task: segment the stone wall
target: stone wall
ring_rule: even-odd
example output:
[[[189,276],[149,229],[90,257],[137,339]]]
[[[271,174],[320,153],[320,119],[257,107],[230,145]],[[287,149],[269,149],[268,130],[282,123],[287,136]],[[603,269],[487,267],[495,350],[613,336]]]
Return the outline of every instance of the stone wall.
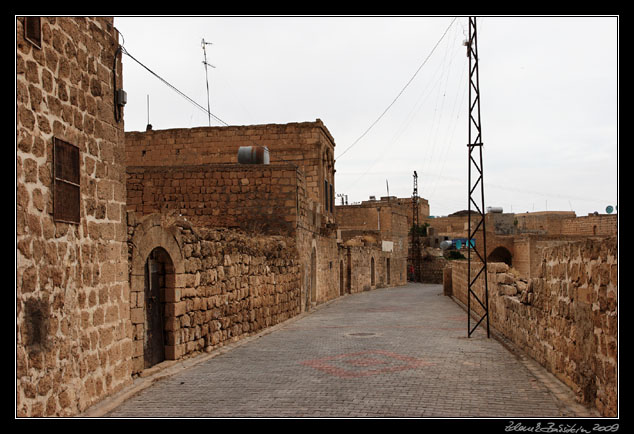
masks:
[[[539,276],[531,279],[522,279],[503,263],[489,263],[489,313],[491,326],[525,351],[532,357],[572,388],[581,402],[594,406],[605,416],[617,416],[617,372],[618,284],[617,243],[615,237],[602,240],[590,239],[544,248],[542,252],[541,270]],[[451,294],[466,305],[467,301],[467,261],[452,261]],[[482,278],[476,286],[476,293],[483,300]]]
[[[183,128],[164,130],[152,130],[144,132],[126,132],[126,158],[129,166],[163,166],[172,165],[179,166],[192,165],[237,164],[238,149],[242,146],[265,146],[269,148],[271,165],[286,164],[295,164],[304,175],[306,180],[306,195],[322,207],[320,211],[328,221],[334,220],[334,211],[330,206],[334,201],[330,194],[330,186],[334,190],[334,140],[322,121],[318,119],[314,122],[218,127]],[[328,187],[325,192],[325,181]]]
[[[165,359],[175,360],[203,351],[210,351],[227,343],[238,340],[286,320],[300,313],[300,289],[301,269],[294,240],[290,237],[248,234],[226,229],[208,229],[194,226],[181,218],[155,214],[143,217],[130,213],[129,244],[131,285],[130,292],[131,319],[134,332],[133,373],[144,369],[144,341],[146,337],[144,294],[146,279],[144,269],[148,255],[157,248],[164,252],[166,269],[161,302],[164,308]]]
[[[41,43],[39,47],[26,40],[24,30],[25,17],[16,17],[16,24],[16,401],[17,417],[58,416],[73,416],[131,382],[131,331],[129,325],[129,290],[126,266],[125,161],[123,138],[123,123],[116,119],[113,104],[113,64],[115,65],[117,88],[121,85],[122,74],[120,57],[116,55],[118,36],[111,17],[41,17]],[[53,180],[55,170],[53,151],[55,139],[63,140],[78,150],[79,220],[75,224],[54,219],[54,208],[62,199],[54,195]]]
[[[433,254],[428,254],[423,256],[422,255],[420,276],[421,282],[438,284],[443,282],[443,271],[447,264],[448,260],[441,256]]]
[[[305,190],[303,174],[291,165],[210,164],[201,166],[127,167],[127,210],[143,214],[174,211],[199,226],[235,228],[263,233],[276,233],[293,234],[298,224],[299,202],[299,190]]]
[[[562,234],[567,235],[603,236],[613,236],[617,233],[618,219],[618,215],[614,214],[610,215],[602,215],[590,215],[582,217],[564,219],[562,225]]]

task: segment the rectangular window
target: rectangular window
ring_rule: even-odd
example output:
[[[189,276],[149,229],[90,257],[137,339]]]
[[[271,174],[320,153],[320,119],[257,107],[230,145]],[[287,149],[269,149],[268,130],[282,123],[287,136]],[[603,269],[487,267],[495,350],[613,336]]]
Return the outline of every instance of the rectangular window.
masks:
[[[334,205],[335,207],[334,199],[334,195],[333,186],[334,185],[330,184],[330,208],[331,212],[334,212]]]
[[[79,148],[60,139],[54,138],[53,161],[54,170],[53,201],[53,217],[55,221],[77,224],[80,224],[80,187],[79,164]]]
[[[328,209],[328,205],[329,203],[328,196],[328,183],[326,179],[324,182],[324,196],[325,202],[324,200],[325,206],[325,210],[327,213]]]
[[[24,21],[24,25],[25,39],[27,40],[39,48],[41,48],[41,17],[25,17]]]

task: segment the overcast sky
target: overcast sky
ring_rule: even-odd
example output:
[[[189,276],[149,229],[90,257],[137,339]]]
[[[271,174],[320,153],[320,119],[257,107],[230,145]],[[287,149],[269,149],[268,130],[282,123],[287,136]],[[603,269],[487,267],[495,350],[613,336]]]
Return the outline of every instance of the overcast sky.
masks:
[[[206,46],[209,86],[211,112],[230,126],[322,120],[335,139],[336,194],[347,194],[349,203],[387,195],[411,197],[414,171],[418,171],[419,195],[429,201],[431,215],[446,215],[467,208],[468,57],[463,42],[468,36],[468,17],[435,16],[431,17],[115,17],[115,26],[128,53],[206,109],[207,95],[202,39],[213,44]],[[618,203],[618,18],[610,16],[578,17],[519,17],[485,16],[477,19],[486,206],[501,206],[505,212],[575,211],[580,217]],[[149,122],[157,129],[209,126],[207,114],[156,78],[127,55],[123,55],[124,87],[128,95],[124,121],[126,131],[144,131],[148,122],[147,99],[149,94]],[[224,125],[212,117],[211,126]]]

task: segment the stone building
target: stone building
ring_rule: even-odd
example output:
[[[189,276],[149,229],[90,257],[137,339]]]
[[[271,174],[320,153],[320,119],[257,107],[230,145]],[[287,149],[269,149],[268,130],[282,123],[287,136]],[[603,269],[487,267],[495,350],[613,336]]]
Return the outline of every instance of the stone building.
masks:
[[[156,130],[126,133],[126,149],[128,169],[128,210],[145,215],[158,212],[175,211],[198,226],[232,228],[267,234],[287,235],[295,239],[302,266],[302,279],[303,309],[337,296],[338,272],[333,265],[337,257],[334,206],[334,140],[320,119],[315,122],[183,129]],[[238,164],[239,147],[267,147],[270,157],[269,164]]]
[[[407,280],[408,234],[409,230],[407,213],[396,200],[389,201],[393,198],[381,198],[381,201],[371,200],[353,205],[339,205],[335,207],[338,238],[340,243],[341,266],[347,268],[340,283],[342,293],[357,292],[378,287],[404,285]]]
[[[145,271],[152,249],[173,245],[170,252],[162,253],[164,269],[177,270],[173,262],[182,262],[181,271],[163,272],[163,282],[161,300],[166,308],[164,317],[157,320],[166,324],[167,338],[162,357],[171,359],[216,346],[307,310],[314,306],[342,295],[380,287],[404,284],[406,276],[407,236],[406,215],[393,207],[384,207],[380,212],[383,223],[381,230],[371,233],[374,227],[357,228],[365,235],[374,235],[371,241],[351,241],[348,232],[354,229],[334,209],[334,140],[322,121],[298,123],[126,132],[127,175],[127,205],[129,222],[144,221],[138,225],[130,222],[131,252],[131,294],[138,294],[131,302],[135,330],[134,373],[148,367],[146,353],[148,305],[140,302],[148,281]],[[252,278],[247,263],[232,272],[239,280],[217,294],[220,278],[235,261],[224,255],[206,259],[203,254],[183,253],[183,231],[177,226],[164,224],[169,218],[185,220],[195,234],[221,228],[241,231],[251,237],[283,239],[288,261],[284,266],[274,265],[279,272],[274,276]],[[233,313],[216,309],[217,297],[212,302],[211,296],[253,291],[252,283],[264,279],[278,279],[293,283],[281,287],[277,300],[280,304],[267,305],[266,311],[283,307],[283,312],[275,318],[264,316],[258,320],[238,321]],[[269,159],[252,165],[240,163],[237,157],[242,147],[257,149],[266,146]],[[254,310],[235,307],[252,318]],[[203,245],[209,244],[203,235],[196,235]],[[253,303],[251,295],[243,295],[246,304]],[[200,329],[192,333],[191,326],[195,322]],[[202,300],[202,307],[196,307],[193,300]],[[344,238],[337,229],[343,223]]]
[[[503,262],[528,278],[536,275],[540,266],[542,249],[574,241],[595,237],[603,238],[617,235],[617,215],[595,214],[578,217],[571,211],[548,211],[550,212],[518,213],[487,212],[485,216],[487,260],[493,262]],[[429,218],[424,221],[430,225],[430,229],[443,239],[466,239],[468,222],[467,211],[455,213],[446,217]],[[474,237],[476,245],[483,245],[483,231],[478,230]],[[479,219],[474,217],[471,222],[474,227]],[[464,242],[462,249],[467,250]]]
[[[114,99],[115,90],[121,88],[122,75],[118,39],[111,17],[16,17],[16,352],[16,415],[21,416],[64,416],[77,414],[104,397],[119,390],[131,382],[131,352],[129,294],[127,263],[125,160],[122,108]]]

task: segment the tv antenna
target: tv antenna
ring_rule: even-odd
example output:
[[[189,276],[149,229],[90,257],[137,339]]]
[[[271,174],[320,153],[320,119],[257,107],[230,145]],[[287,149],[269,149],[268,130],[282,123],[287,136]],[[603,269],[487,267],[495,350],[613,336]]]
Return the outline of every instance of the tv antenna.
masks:
[[[213,68],[217,68],[215,66],[207,62],[206,46],[213,44],[210,42],[206,42],[203,37],[201,42],[201,46],[203,50],[204,55],[204,59],[202,63],[204,64],[205,68],[206,81],[208,109],[208,122],[211,127],[211,121],[210,102],[209,91],[208,70],[208,66]]]

